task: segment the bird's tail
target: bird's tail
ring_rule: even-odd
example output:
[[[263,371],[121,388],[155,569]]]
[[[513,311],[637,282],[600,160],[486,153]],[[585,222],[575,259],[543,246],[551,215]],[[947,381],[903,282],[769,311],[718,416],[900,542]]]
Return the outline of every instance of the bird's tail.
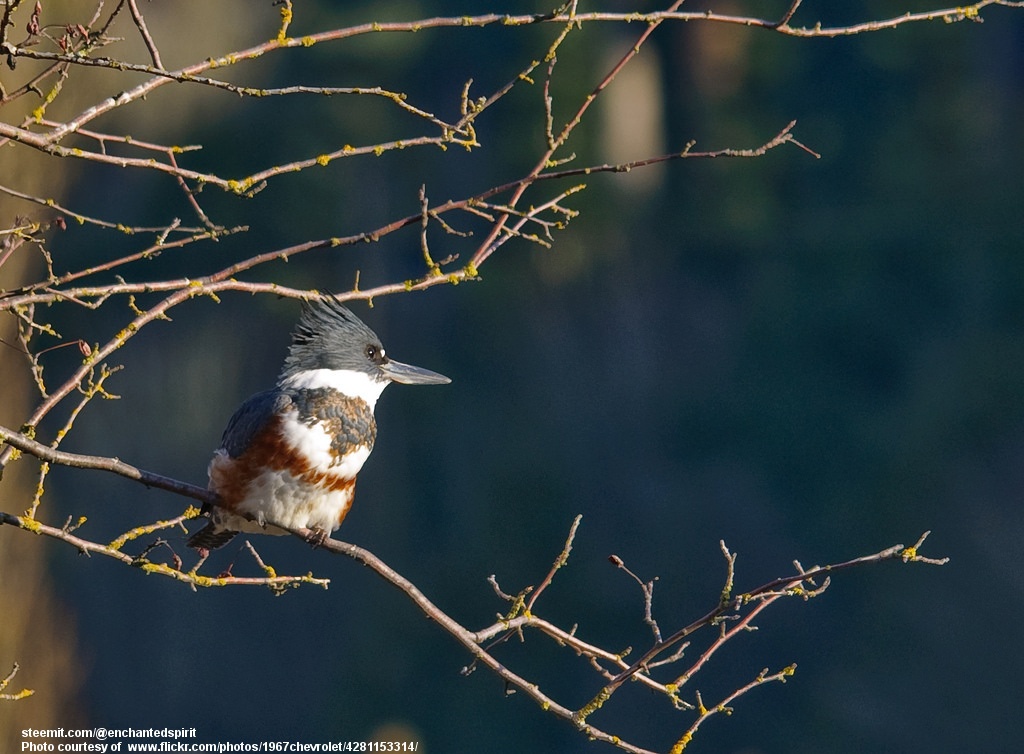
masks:
[[[227,544],[238,533],[228,529],[221,528],[212,521],[203,528],[190,537],[187,542],[188,546],[195,549],[211,551],[219,548]]]

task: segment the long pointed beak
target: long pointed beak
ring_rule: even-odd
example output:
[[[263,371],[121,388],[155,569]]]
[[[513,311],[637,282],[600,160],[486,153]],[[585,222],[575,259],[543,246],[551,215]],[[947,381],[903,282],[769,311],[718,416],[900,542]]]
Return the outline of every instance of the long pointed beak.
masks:
[[[389,359],[383,363],[379,367],[390,380],[404,384],[446,384],[451,382],[450,378],[435,372],[422,368],[394,361]]]

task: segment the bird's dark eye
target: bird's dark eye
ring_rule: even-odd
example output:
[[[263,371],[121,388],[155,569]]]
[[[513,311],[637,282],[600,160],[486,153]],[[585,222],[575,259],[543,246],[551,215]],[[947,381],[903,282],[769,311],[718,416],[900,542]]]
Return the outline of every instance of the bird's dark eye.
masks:
[[[370,361],[379,364],[385,360],[383,347],[372,344],[368,344],[365,349],[365,354]]]

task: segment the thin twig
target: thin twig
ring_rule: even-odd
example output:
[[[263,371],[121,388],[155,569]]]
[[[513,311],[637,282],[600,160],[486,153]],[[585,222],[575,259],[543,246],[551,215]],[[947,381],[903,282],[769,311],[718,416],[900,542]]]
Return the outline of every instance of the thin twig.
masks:
[[[571,526],[562,551],[555,560],[550,570],[538,588],[534,591],[532,596],[526,604],[525,609],[528,614],[531,611],[538,598],[551,583],[558,570],[565,566],[568,560],[577,531],[582,519],[582,514],[578,514],[575,518]]]
[[[710,708],[705,707],[699,693],[697,695],[699,715],[697,719],[681,738],[676,742],[670,750],[670,754],[680,754],[691,741],[698,728],[712,715],[723,712],[727,714],[733,712],[729,706],[734,700],[759,686],[772,682],[784,682],[795,673],[796,664],[792,664],[777,673],[769,674],[767,667],[751,682],[729,694],[720,702]]]
[[[0,700],[7,701],[14,701],[23,699],[35,693],[32,689],[24,689],[14,694],[4,693],[0,693]],[[18,664],[14,662],[11,672],[4,678],[0,680],[0,692],[4,692],[10,683],[14,679],[20,668]]]
[[[651,661],[702,627],[716,622],[723,616],[749,603],[770,598],[781,589],[790,589],[804,581],[812,581],[818,577],[826,577],[838,571],[861,565],[899,558],[907,562],[922,562],[938,565],[948,563],[948,558],[926,560],[919,555],[915,548],[906,548],[902,545],[896,545],[880,552],[832,565],[813,568],[788,577],[781,577],[727,601],[723,600],[718,606],[697,620],[673,633],[660,642],[656,642],[626,669],[613,678],[579,714],[582,719],[600,707],[621,685],[643,669],[648,667]],[[800,590],[792,590],[792,594],[801,594]]]
[[[112,546],[90,541],[72,534],[70,529],[53,527],[26,516],[18,516],[0,511],[0,524],[7,524],[27,531],[61,540],[75,547],[83,554],[100,554],[141,570],[145,573],[163,575],[195,587],[224,587],[236,585],[265,586],[277,592],[281,589],[308,583],[327,588],[330,580],[314,577],[310,574],[295,576],[238,577],[227,575],[215,577],[202,576],[193,571],[185,572],[164,563],[153,562],[142,556],[131,556]]]
[[[138,28],[153,61],[154,66],[158,69],[165,69],[161,60],[160,55],[155,43],[152,38],[141,13],[138,8],[136,0],[128,0],[128,3],[132,18]]]

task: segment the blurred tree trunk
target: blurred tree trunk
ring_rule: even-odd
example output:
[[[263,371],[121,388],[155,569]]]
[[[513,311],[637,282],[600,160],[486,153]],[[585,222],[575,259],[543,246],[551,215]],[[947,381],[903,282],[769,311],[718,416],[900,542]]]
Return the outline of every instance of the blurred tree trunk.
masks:
[[[35,690],[35,695],[16,701],[0,702],[0,752],[21,751],[23,728],[70,728],[84,722],[79,691],[81,674],[73,615],[56,599],[45,559],[47,550],[31,537],[13,531],[0,533],[0,678],[7,676],[15,662],[21,668],[4,693],[16,693],[26,688]],[[31,410],[31,384],[18,350],[17,323],[12,316],[0,318],[0,423],[17,426]],[[0,174],[19,174],[19,186],[60,201],[58,179],[41,171],[42,156],[23,150],[0,150]],[[6,467],[0,492],[3,509],[18,512],[26,508],[33,495],[38,462],[27,457]],[[8,290],[38,277],[42,269],[41,259],[30,244],[22,244],[0,269],[0,289]],[[18,215],[45,223],[57,214],[43,207],[33,211],[26,204],[0,195],[0,228],[10,228]]]

